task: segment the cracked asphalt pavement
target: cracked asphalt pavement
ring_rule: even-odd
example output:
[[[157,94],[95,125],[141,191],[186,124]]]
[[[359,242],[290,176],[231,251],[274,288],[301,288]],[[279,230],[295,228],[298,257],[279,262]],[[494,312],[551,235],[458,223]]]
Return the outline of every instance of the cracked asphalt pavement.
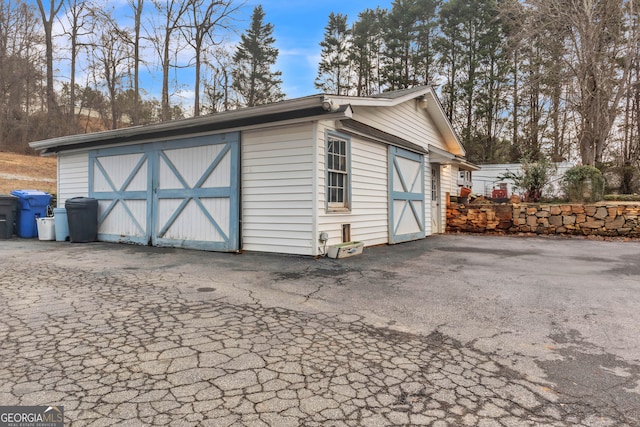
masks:
[[[99,243],[77,244],[16,239],[0,241],[0,405],[63,405],[67,425],[299,426],[640,426],[640,242],[445,235],[391,247],[367,248],[362,256],[339,260],[250,253],[238,255]]]

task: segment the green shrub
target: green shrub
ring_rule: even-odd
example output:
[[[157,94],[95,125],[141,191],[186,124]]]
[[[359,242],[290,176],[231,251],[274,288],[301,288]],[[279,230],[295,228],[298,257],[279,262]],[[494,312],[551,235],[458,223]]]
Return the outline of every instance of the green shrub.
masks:
[[[549,182],[556,165],[549,162],[546,158],[536,162],[522,161],[522,172],[513,173],[515,172],[508,171],[498,177],[499,180],[511,180],[516,188],[524,190],[524,200],[530,202],[538,202],[543,195],[543,191]]]
[[[605,181],[600,170],[592,166],[575,166],[566,171],[563,177],[563,181],[567,198],[572,202],[596,202],[602,200],[604,197]]]

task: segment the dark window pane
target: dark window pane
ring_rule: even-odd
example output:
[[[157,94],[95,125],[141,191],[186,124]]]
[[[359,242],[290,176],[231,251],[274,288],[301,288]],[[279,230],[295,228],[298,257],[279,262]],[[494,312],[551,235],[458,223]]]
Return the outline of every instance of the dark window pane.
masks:
[[[347,201],[349,179],[348,172],[349,172],[347,159],[348,141],[333,137],[327,140],[326,151],[327,185],[327,202],[335,206],[346,205]]]

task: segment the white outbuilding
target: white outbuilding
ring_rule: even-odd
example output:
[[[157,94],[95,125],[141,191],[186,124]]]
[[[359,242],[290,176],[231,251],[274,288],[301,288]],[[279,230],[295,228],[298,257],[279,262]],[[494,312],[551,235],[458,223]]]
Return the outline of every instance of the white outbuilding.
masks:
[[[419,239],[445,231],[445,201],[448,193],[457,194],[459,170],[478,170],[465,160],[465,152],[431,87],[426,86],[366,97],[318,95],[172,122],[64,137],[30,143],[31,148],[58,156],[58,207],[64,207],[66,199],[83,196],[98,199],[98,240],[103,241],[189,248],[216,251],[259,251],[317,256],[323,254],[326,246],[347,241],[362,241],[366,246],[396,243]]]

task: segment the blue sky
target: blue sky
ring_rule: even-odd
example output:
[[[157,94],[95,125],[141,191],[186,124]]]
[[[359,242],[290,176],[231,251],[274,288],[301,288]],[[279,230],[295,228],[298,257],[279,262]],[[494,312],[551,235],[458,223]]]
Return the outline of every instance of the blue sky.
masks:
[[[288,99],[311,95],[319,92],[314,85],[321,53],[320,43],[331,12],[347,14],[349,25],[356,21],[359,13],[368,8],[374,9],[379,6],[385,9],[390,9],[393,0],[291,0],[247,0],[236,15],[234,24],[237,35],[229,37],[227,42],[236,43],[239,39],[239,35],[247,29],[254,7],[261,4],[265,12],[265,22],[273,23],[275,44],[279,51],[279,57],[275,69],[282,71],[282,89]],[[193,68],[188,67],[175,69],[172,73],[171,104],[181,104],[187,109],[191,108],[193,103]],[[142,55],[148,65],[142,72],[141,86],[149,96],[160,99],[162,77],[158,67],[157,53],[148,46],[143,48]],[[60,47],[56,66],[58,70],[56,78],[60,81],[66,81],[69,75],[68,40],[66,36],[62,36],[64,23],[57,22],[53,33],[60,35],[55,41]],[[126,27],[131,25],[131,10],[126,0],[115,0],[108,4],[113,7],[121,25]],[[187,49],[179,52],[179,63],[184,66],[192,61],[192,52]],[[80,64],[77,80],[81,85],[90,78],[85,74],[87,68]],[[145,16],[143,24],[149,27],[153,18]]]
[[[319,45],[324,35],[324,29],[328,22],[328,17],[331,12],[344,14],[348,16],[350,24],[357,20],[358,14],[368,8],[374,9],[378,6],[384,9],[390,9],[392,0],[380,0],[376,2],[364,0],[257,0],[248,0],[244,10],[247,21],[238,23],[239,30],[244,30],[248,25],[248,19],[254,7],[261,3],[265,13],[265,21],[274,24],[274,36],[276,40],[276,46],[280,52],[277,68],[283,72],[283,90],[289,99],[314,94],[319,92],[314,86],[314,82],[317,72],[321,49]]]

